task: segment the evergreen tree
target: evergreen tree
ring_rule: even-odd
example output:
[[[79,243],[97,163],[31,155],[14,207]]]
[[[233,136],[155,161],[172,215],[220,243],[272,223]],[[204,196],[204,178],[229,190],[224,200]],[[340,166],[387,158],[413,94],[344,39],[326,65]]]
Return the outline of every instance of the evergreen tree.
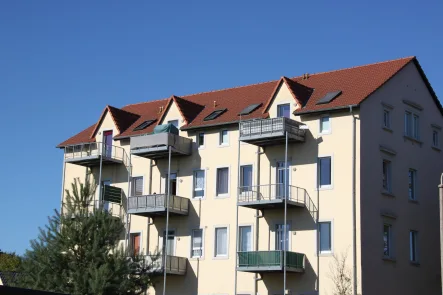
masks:
[[[124,251],[120,242],[124,235],[124,224],[121,219],[113,216],[106,210],[93,204],[94,187],[87,178],[83,184],[76,178],[73,184],[71,192],[66,190],[66,203],[63,207],[63,214],[59,214],[56,210],[54,216],[48,218],[48,223],[44,229],[40,228],[40,233],[36,240],[31,241],[31,250],[26,251],[20,270],[22,274],[18,283],[21,287],[72,294],[143,294],[151,284],[147,266],[142,257],[130,257],[129,251]]]
[[[12,272],[17,270],[21,262],[20,257],[13,252],[10,253],[6,252],[2,252],[0,249],[0,271],[5,272]]]

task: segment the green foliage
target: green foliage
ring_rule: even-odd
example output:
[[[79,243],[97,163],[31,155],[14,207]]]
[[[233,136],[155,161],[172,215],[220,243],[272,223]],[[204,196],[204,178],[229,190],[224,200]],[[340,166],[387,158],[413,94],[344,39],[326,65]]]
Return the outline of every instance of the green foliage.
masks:
[[[143,261],[142,257],[129,257],[129,253],[123,250],[122,241],[125,227],[121,219],[114,217],[101,207],[94,206],[93,199],[95,191],[94,186],[87,179],[83,185],[77,178],[72,185],[71,192],[66,190],[66,203],[63,207],[63,214],[59,214],[56,210],[54,216],[48,218],[48,224],[40,232],[36,240],[31,241],[31,250],[27,251],[24,257],[21,269],[22,274],[19,283],[21,287],[72,294],[141,294],[152,284],[148,272],[149,268]]]
[[[13,252],[9,253],[0,251],[0,271],[6,272],[9,271],[16,271],[20,265],[21,261],[20,257]]]

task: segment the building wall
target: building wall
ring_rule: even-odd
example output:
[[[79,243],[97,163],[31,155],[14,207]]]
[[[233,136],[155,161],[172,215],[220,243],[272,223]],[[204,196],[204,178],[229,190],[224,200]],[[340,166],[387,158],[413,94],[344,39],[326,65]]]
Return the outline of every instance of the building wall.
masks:
[[[362,278],[364,294],[441,294],[439,278],[440,271],[439,230],[438,191],[437,187],[441,171],[442,153],[432,148],[432,124],[443,126],[442,116],[420,76],[414,64],[410,63],[361,105],[361,152],[363,156],[361,160],[361,187],[362,267],[364,271]],[[419,115],[420,142],[413,141],[404,137],[404,112],[410,109]],[[382,164],[383,158],[392,162],[392,194],[382,193]],[[383,239],[382,232],[384,223],[392,225],[392,241],[393,259],[383,259]],[[419,265],[410,263],[409,258],[409,230],[418,230]],[[418,178],[417,195],[417,202],[408,201],[408,168],[416,169]],[[391,106],[391,131],[382,128],[383,118],[383,109]],[[424,108],[420,111],[402,102],[404,99],[415,102]],[[382,151],[380,145],[386,147],[395,154]]]

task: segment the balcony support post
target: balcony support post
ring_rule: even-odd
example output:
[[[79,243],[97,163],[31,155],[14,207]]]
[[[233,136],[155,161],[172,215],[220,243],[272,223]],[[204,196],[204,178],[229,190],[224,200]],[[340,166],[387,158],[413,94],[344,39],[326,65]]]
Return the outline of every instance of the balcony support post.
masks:
[[[288,229],[287,220],[287,209],[288,187],[289,189],[288,183],[289,179],[288,178],[289,171],[288,162],[288,133],[286,130],[285,135],[285,164],[284,177],[285,181],[284,188],[285,186],[284,193],[284,229],[283,250],[283,263],[284,281],[284,285],[283,294],[286,294],[286,270],[287,272],[286,265],[286,254],[287,248],[286,250],[287,241],[288,237],[287,236]]]
[[[102,197],[102,162],[103,156],[102,158],[102,153],[99,154],[100,159],[99,172],[99,178],[98,185],[99,187],[98,202],[97,202],[100,206],[100,202]]]
[[[129,197],[131,194],[131,184],[132,168],[131,159],[132,155],[130,152],[129,156],[128,171],[128,186],[126,208],[126,226],[127,230],[126,237],[126,249],[129,250],[129,242],[130,228],[129,215],[127,212],[128,212],[129,204]]]
[[[62,177],[61,194],[61,203],[60,214],[63,215],[63,208],[64,194],[65,178],[66,164],[65,160],[65,156],[64,155],[63,162],[63,170]],[[66,152],[66,147],[65,150]]]
[[[168,148],[169,152],[168,159],[168,165],[167,186],[167,193],[166,198],[167,196],[166,205],[166,228],[164,236],[163,247],[163,268],[164,275],[163,273],[164,278],[163,287],[163,295],[166,295],[166,281],[167,275],[166,277],[167,272],[166,263],[166,246],[168,241],[169,233],[169,208],[170,190],[171,186],[170,183],[171,161],[171,156],[172,148],[170,145]]]
[[[238,258],[238,222],[239,208],[238,204],[237,204],[236,209],[236,225],[235,232],[236,232],[235,247],[236,251],[235,256],[235,266],[234,275],[235,273],[234,282],[234,295],[237,295],[237,280],[238,272],[237,274]],[[240,172],[240,150],[241,144],[240,137],[240,133],[239,131],[238,145],[238,149],[237,168],[238,177],[237,182],[237,203],[240,198],[240,183],[241,179]],[[239,126],[241,126],[241,116],[240,114],[239,122]]]

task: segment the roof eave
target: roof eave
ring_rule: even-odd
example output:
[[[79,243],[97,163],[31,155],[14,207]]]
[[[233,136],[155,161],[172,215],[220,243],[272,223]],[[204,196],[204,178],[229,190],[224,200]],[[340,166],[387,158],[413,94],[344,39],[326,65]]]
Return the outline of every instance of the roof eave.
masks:
[[[357,108],[361,105],[359,104],[352,104],[354,105],[349,105],[333,107],[316,110],[300,111],[301,112],[295,111],[293,113],[295,116],[302,115],[320,113],[325,112],[338,111],[346,109],[349,109],[350,107],[355,108]]]

